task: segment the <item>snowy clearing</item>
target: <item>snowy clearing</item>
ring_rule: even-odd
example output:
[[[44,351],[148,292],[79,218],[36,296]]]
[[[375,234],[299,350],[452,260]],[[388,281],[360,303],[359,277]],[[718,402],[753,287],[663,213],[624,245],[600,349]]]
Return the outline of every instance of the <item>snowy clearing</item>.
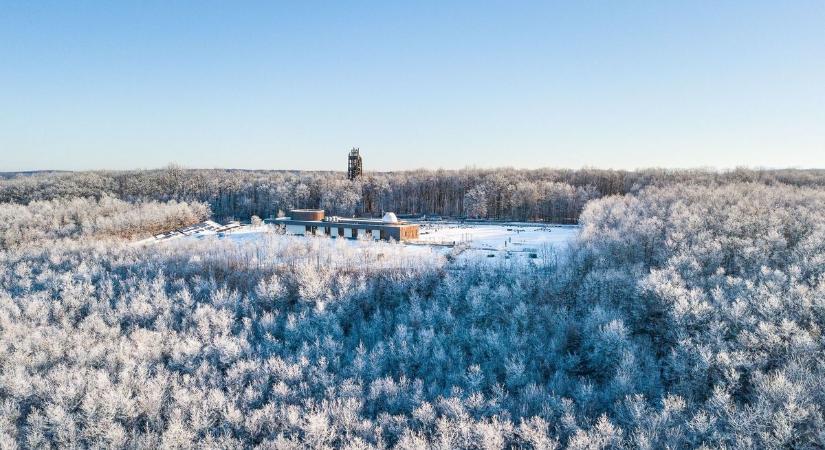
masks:
[[[422,224],[418,244],[447,247],[458,262],[465,262],[469,260],[482,261],[499,264],[504,260],[522,261],[527,260],[543,261],[551,256],[564,252],[569,244],[578,234],[579,226],[557,226],[529,223],[484,224],[448,222],[446,223]]]
[[[447,244],[452,245],[465,244],[475,249],[504,250],[523,250],[529,247],[539,247],[547,245],[557,247],[566,246],[578,233],[579,226],[553,226],[529,224],[477,224],[440,223],[436,224],[422,224],[418,242],[433,244]]]
[[[219,231],[216,226],[196,227],[176,233],[169,233],[145,240],[140,243],[176,241],[188,242],[203,241],[229,242],[249,246],[281,247],[289,243],[299,244],[314,241],[316,250],[328,256],[348,260],[353,257],[363,261],[365,255],[380,255],[379,260],[387,256],[387,261],[399,262],[406,259],[436,260],[446,257],[453,262],[466,263],[472,260],[495,264],[517,261],[533,261],[537,263],[564,252],[570,242],[578,235],[579,227],[525,223],[508,223],[484,224],[449,222],[421,223],[420,239],[413,241],[394,243],[322,237],[301,237],[280,235],[277,228],[267,225],[261,226],[241,225]]]

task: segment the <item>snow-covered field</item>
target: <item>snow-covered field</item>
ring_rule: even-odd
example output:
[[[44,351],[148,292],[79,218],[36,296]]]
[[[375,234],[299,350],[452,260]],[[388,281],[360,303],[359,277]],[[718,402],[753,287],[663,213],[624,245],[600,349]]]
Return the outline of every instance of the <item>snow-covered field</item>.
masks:
[[[542,260],[552,254],[563,253],[569,244],[578,234],[579,226],[553,226],[528,223],[500,224],[448,223],[422,224],[419,243],[428,245],[449,247],[456,260],[461,261],[469,259],[482,260],[497,264],[504,260],[512,260],[533,259]]]
[[[539,247],[548,245],[556,247],[565,246],[578,232],[578,226],[552,226],[529,224],[473,224],[440,223],[436,224],[422,224],[419,242],[439,244],[468,244],[471,248],[497,250],[518,250],[527,247]]]
[[[460,263],[472,259],[494,264],[509,261],[543,260],[549,256],[563,253],[569,244],[578,234],[579,226],[556,226],[527,223],[503,224],[472,224],[453,222],[421,223],[420,238],[416,241],[389,244],[391,243],[321,237],[296,237],[279,235],[274,227],[242,225],[227,231],[216,231],[215,227],[202,227],[191,233],[153,238],[146,241],[207,241],[212,240],[249,245],[272,245],[273,240],[284,239],[342,241],[333,243],[340,250],[347,248],[357,253],[390,252],[393,258],[429,258],[443,256]]]

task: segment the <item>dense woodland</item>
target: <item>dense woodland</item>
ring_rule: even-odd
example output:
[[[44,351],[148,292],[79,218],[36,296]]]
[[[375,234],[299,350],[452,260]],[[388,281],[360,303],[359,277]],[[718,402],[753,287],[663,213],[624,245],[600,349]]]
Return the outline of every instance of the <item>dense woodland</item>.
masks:
[[[48,200],[64,197],[98,197],[105,193],[129,202],[150,200],[209,203],[216,220],[248,220],[253,214],[266,219],[295,207],[320,207],[340,216],[365,215],[377,216],[388,210],[403,214],[519,220],[534,220],[574,224],[588,200],[619,194],[635,193],[645,187],[689,183],[711,186],[740,182],[802,186],[825,186],[825,171],[809,170],[738,170],[722,172],[706,170],[670,170],[654,169],[634,171],[542,169],[532,170],[501,169],[485,170],[479,169],[367,173],[356,181],[348,181],[343,172],[306,172],[215,170],[197,170],[171,166],[158,170],[23,174],[0,180],[0,202],[28,203],[33,200]]]
[[[558,183],[598,194],[582,209],[580,237],[566,250],[540,264],[455,267],[441,257],[379,260],[327,238],[298,238],[276,235],[253,246],[206,240],[141,246],[122,238],[161,221],[185,223],[206,214],[206,204],[170,202],[204,197],[219,214],[253,212],[261,200],[239,206],[269,180],[292,180],[269,185],[274,193],[303,179],[308,191],[336,179],[328,174],[181,172],[171,195],[156,184],[176,171],[18,178],[3,185],[4,198],[43,199],[92,194],[101,200],[66,200],[0,205],[3,218],[28,217],[48,231],[33,234],[21,224],[0,228],[0,259],[0,448],[83,447],[114,448],[538,448],[825,448],[825,192],[810,172],[684,173],[664,183],[642,182],[643,174],[616,174],[616,185],[599,185],[608,175],[575,182],[553,172],[413,172],[396,179],[384,204],[398,210],[460,212],[464,200],[442,198],[432,203],[411,193],[409,209],[398,208],[404,190],[442,183],[459,198],[467,187],[532,176],[531,184]],[[127,201],[138,201],[130,218],[111,226],[112,212],[127,215],[120,201],[97,193],[99,187]],[[400,244],[365,244],[376,251],[400,252]],[[236,174],[238,186],[224,192],[222,185]],[[305,207],[315,194],[290,202]],[[182,188],[198,178],[201,187]]]
[[[89,197],[59,198],[53,200],[33,201],[27,205],[11,204],[3,204],[0,210],[0,248],[8,248],[23,245],[29,245],[37,241],[84,237],[107,238],[115,237],[128,238],[145,237],[200,222],[209,218],[211,214],[208,205],[201,203],[158,202],[154,201],[130,203],[103,194],[100,198]]]

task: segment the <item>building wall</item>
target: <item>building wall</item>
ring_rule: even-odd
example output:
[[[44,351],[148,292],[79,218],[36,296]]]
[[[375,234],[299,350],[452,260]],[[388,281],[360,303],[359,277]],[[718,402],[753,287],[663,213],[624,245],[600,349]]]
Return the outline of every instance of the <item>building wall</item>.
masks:
[[[301,225],[286,225],[286,230],[287,234],[298,235],[304,235],[305,233],[305,226]]]
[[[400,227],[400,240],[415,240],[419,238],[419,226],[415,225],[405,226]]]
[[[388,228],[388,236],[393,239],[397,241],[408,240],[414,240],[419,238],[419,225],[402,225],[397,227]]]
[[[285,226],[288,234],[299,235],[309,235],[351,238],[361,238],[366,237],[372,240],[394,240],[398,241],[415,240],[419,238],[419,226],[415,224],[386,225],[371,223],[347,223],[306,221],[295,223],[286,222]],[[339,234],[339,230],[343,230],[343,234]]]
[[[325,214],[324,210],[304,210],[299,209],[295,210],[290,210],[290,217],[292,220],[313,221],[320,221],[324,219]]]

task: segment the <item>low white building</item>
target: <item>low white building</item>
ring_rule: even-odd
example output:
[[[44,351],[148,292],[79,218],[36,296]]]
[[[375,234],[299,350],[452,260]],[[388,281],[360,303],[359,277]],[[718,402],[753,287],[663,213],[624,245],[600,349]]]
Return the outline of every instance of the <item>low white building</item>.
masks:
[[[287,234],[304,236],[309,235],[328,236],[334,238],[340,237],[353,239],[364,238],[371,240],[392,240],[401,241],[419,239],[419,225],[399,221],[395,214],[387,212],[381,220],[359,219],[346,219],[337,217],[325,218],[323,210],[291,210],[291,217],[275,219],[274,223],[282,224]]]

